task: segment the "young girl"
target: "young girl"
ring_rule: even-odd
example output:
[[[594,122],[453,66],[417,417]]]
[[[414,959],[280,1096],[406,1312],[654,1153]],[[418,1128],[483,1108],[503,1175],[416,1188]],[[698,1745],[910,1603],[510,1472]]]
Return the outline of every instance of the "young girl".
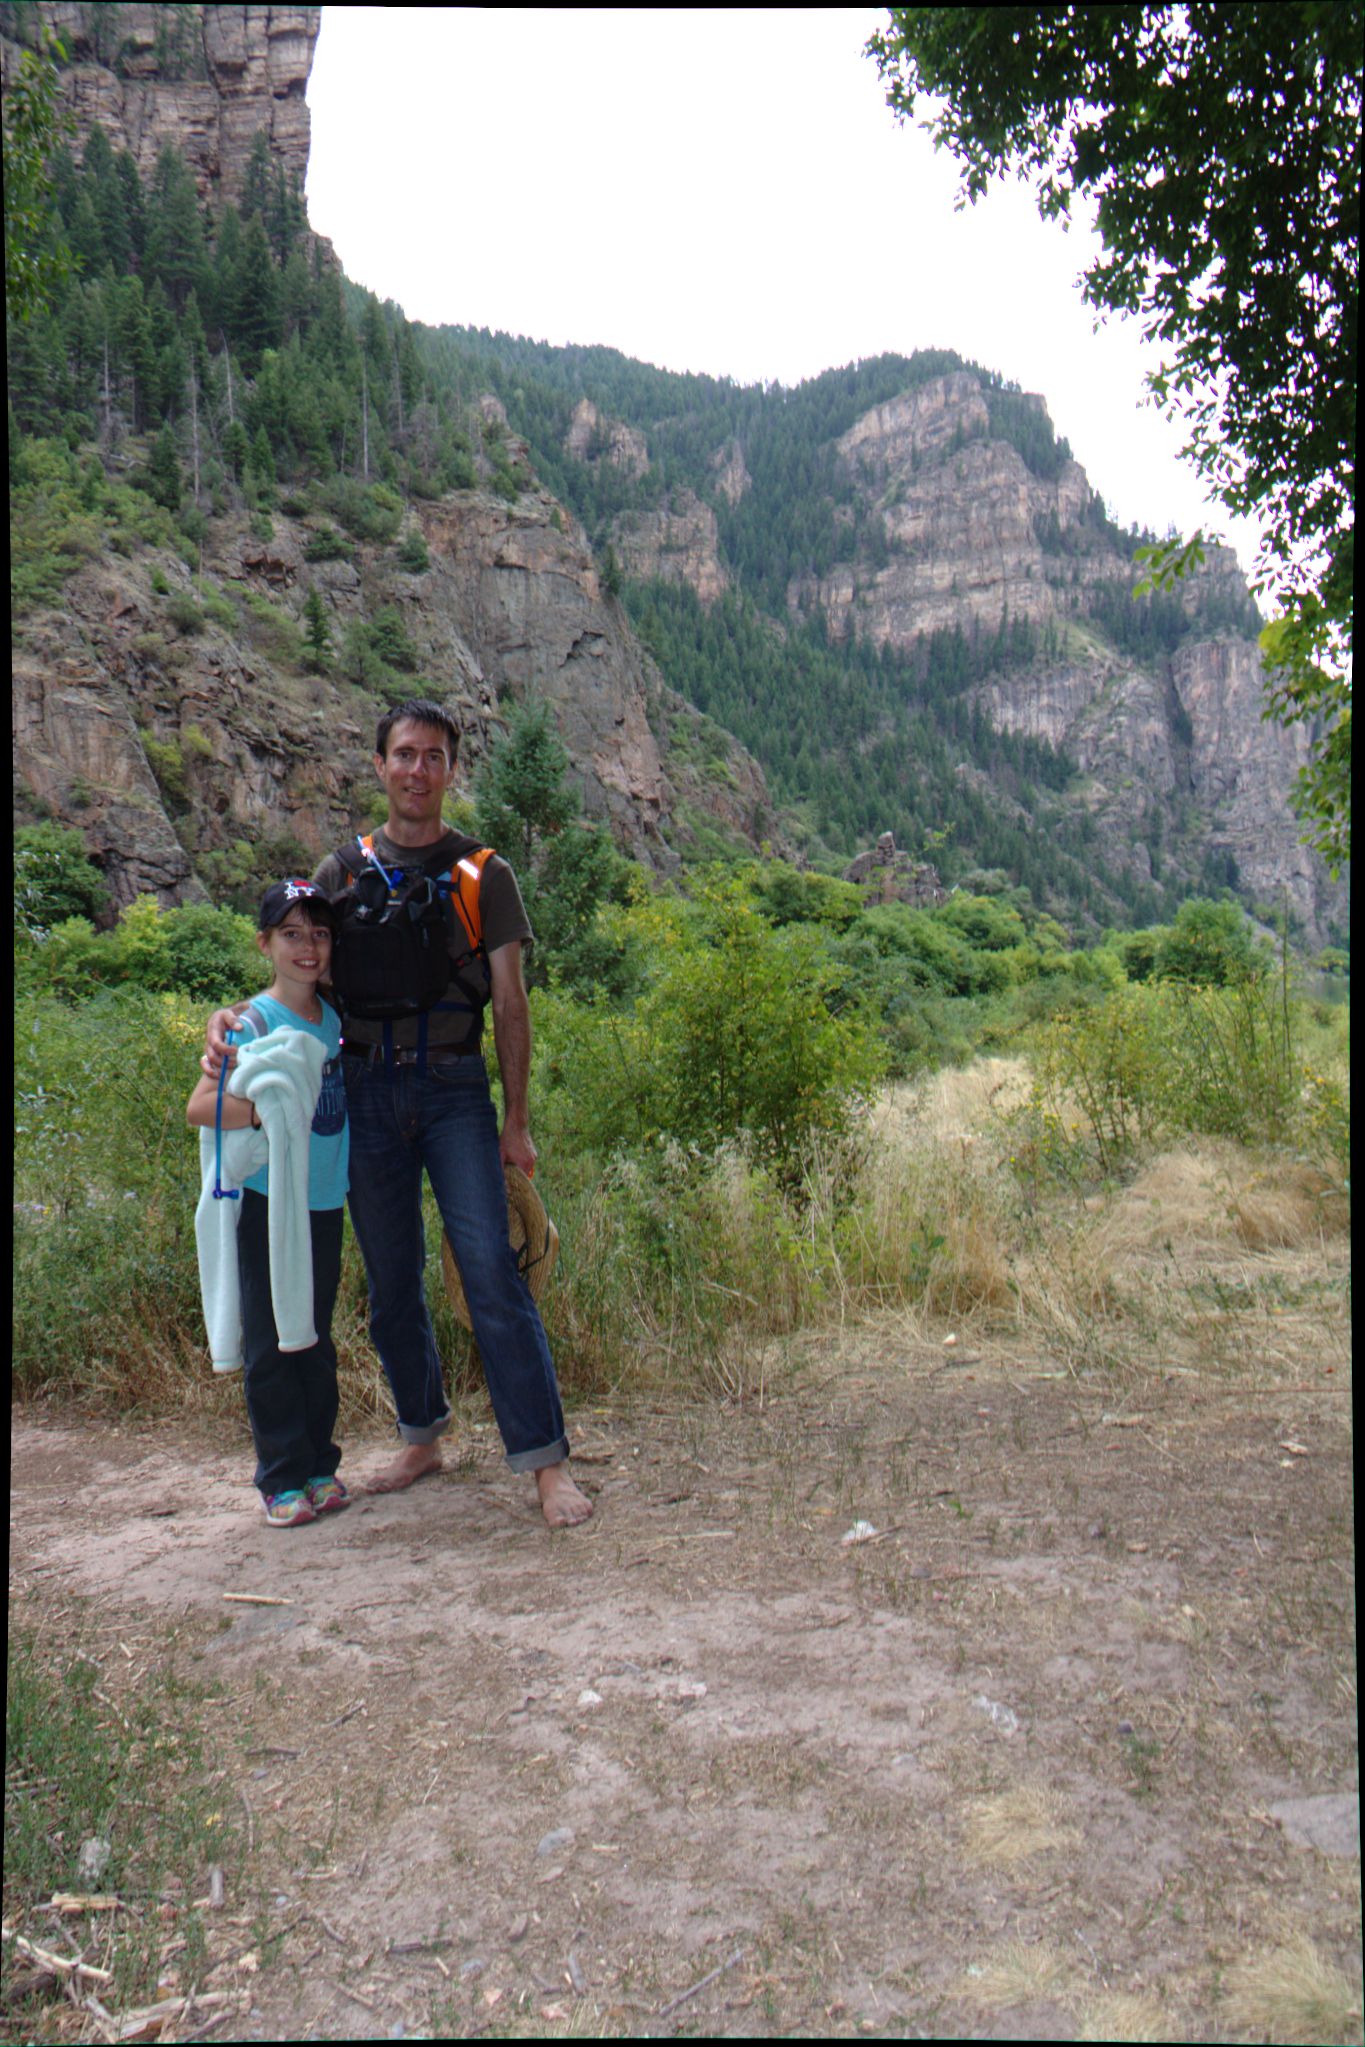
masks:
[[[329,1329],[340,1275],[343,1210],[348,1184],[348,1135],[338,1015],[319,995],[319,984],[329,976],[335,921],[327,895],[308,880],[288,880],[273,884],[262,899],[256,943],[273,970],[269,988],[254,1000],[240,1027],[242,1042],[286,1026],[322,1039],[327,1055],[308,1150],[308,1200],[313,1272],[313,1319],[318,1341],[306,1350],[280,1350],[272,1301],[268,1237],[268,1166],[244,1181],[237,1233],[246,1403],[258,1460],[255,1478],[271,1527],[296,1527],[349,1504],[349,1493],[336,1474],[341,1454],[332,1437],[338,1409],[337,1360]],[[218,1082],[202,1077],[186,1108],[190,1125],[213,1130],[219,1106]],[[261,1127],[255,1103],[225,1091],[220,1099],[222,1128]]]

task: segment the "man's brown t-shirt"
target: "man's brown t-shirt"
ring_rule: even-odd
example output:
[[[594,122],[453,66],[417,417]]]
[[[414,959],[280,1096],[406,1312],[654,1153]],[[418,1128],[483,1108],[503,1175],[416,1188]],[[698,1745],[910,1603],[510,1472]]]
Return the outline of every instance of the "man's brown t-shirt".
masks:
[[[503,945],[520,942],[524,947],[533,943],[533,935],[513,869],[494,853],[483,866],[479,897],[484,948],[490,954]],[[421,849],[396,846],[380,828],[373,835],[373,848],[385,869],[443,871],[479,848],[480,842],[454,830]],[[460,1043],[468,1035],[469,1019],[465,1012],[436,1009],[426,1014],[428,1047]],[[325,857],[311,879],[333,898],[353,880],[336,852]],[[383,1040],[384,1024],[371,1019],[347,1019],[344,1032],[346,1042],[358,1045],[379,1044]],[[418,1019],[410,1017],[393,1021],[393,1043],[400,1047],[415,1047],[418,1041]],[[451,928],[452,960],[465,950],[464,944],[457,945],[452,911]]]

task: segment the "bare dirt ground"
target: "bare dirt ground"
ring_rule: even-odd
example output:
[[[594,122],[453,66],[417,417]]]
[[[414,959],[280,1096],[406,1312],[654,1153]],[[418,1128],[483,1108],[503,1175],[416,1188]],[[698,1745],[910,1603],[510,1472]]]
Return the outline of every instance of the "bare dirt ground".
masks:
[[[1308,1349],[1269,1385],[1185,1371],[1120,1386],[1036,1360],[918,1338],[891,1322],[802,1342],[776,1391],[737,1410],[639,1406],[572,1417],[578,1474],[597,1502],[588,1530],[550,1536],[485,1426],[465,1427],[442,1476],[288,1535],[266,1530],[255,1509],[244,1423],[203,1432],[72,1428],[21,1415],[13,1433],[11,1588],[25,1612],[55,1612],[70,1594],[92,1602],[113,1663],[155,1656],[170,1636],[220,1695],[209,1710],[237,1832],[204,1986],[243,1989],[241,2012],[213,2037],[280,2040],[514,2033],[1259,2039],[1359,2037],[1359,1879],[1349,1366]],[[387,1450],[378,1439],[346,1444],[351,1480]]]

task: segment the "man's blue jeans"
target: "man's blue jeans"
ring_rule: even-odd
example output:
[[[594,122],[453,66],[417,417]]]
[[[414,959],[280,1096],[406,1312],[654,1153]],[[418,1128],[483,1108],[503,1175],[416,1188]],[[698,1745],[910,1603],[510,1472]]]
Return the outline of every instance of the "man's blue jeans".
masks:
[[[432,1442],[450,1426],[451,1415],[423,1286],[425,1252],[420,1179],[426,1171],[457,1262],[497,1421],[512,1470],[531,1471],[560,1462],[569,1455],[561,1404],[544,1328],[509,1243],[506,1193],[496,1119],[483,1060],[477,1055],[431,1067],[421,1079],[414,1068],[344,1058],[350,1130],[350,1211],[370,1287],[370,1333],[394,1394],[400,1436],[408,1443]]]

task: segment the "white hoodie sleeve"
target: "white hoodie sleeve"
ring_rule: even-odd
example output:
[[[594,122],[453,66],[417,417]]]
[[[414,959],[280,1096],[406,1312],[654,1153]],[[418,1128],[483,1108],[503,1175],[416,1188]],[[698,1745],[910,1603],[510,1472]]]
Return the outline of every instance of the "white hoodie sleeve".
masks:
[[[214,1130],[200,1130],[202,1190],[196,1213],[196,1238],[206,1327],[214,1372],[241,1370],[243,1354],[236,1234],[244,1182],[266,1165],[270,1166],[268,1227],[272,1300],[281,1350],[304,1350],[317,1341],[312,1314],[311,1235],[308,1208],[308,1147],[327,1052],[323,1042],[302,1031],[280,1028],[240,1047],[226,1090],[255,1104],[263,1127],[222,1132],[222,1198],[214,1195],[217,1147]]]
[[[268,1230],[271,1288],[279,1348],[283,1353],[311,1348],[318,1340],[313,1318],[313,1286],[308,1191],[309,1143],[327,1052],[323,1041],[305,1032],[282,1027],[242,1047],[227,1085],[230,1092],[254,1102],[269,1146],[269,1201]]]

